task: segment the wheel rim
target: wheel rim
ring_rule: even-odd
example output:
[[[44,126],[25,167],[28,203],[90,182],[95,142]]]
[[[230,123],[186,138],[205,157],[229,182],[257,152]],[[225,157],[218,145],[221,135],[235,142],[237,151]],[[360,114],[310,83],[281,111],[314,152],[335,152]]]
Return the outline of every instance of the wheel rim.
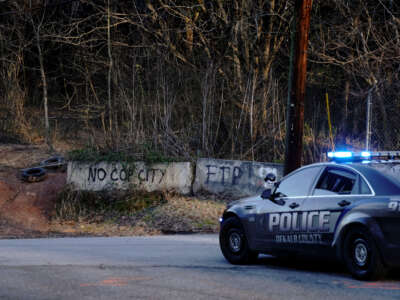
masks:
[[[354,248],[354,257],[356,265],[360,267],[364,267],[367,265],[368,255],[368,249],[366,245],[365,241],[361,240],[356,240]]]
[[[241,249],[242,239],[240,234],[236,232],[232,232],[229,237],[229,246],[230,248],[233,253],[237,253],[240,252]]]

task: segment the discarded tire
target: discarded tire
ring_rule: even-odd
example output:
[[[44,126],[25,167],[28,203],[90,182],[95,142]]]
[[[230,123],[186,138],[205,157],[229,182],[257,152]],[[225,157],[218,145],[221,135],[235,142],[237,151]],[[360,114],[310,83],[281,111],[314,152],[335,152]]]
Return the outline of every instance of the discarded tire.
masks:
[[[29,182],[38,182],[43,180],[46,178],[47,174],[46,170],[44,168],[36,167],[35,168],[31,168],[23,170],[21,176],[24,181]]]
[[[40,165],[43,168],[52,169],[56,169],[61,167],[65,165],[65,161],[63,157],[61,156],[55,156],[41,162]]]

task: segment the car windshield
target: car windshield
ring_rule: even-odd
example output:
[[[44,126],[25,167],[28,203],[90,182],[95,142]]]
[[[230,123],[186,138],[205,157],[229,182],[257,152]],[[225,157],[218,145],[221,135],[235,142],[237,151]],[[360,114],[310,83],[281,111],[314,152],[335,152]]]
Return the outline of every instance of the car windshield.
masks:
[[[294,173],[290,174],[286,177],[280,182],[276,184],[273,194],[278,197],[284,197],[307,196],[316,176],[320,172],[321,168],[320,166],[312,166],[310,167],[306,167],[294,172]]]

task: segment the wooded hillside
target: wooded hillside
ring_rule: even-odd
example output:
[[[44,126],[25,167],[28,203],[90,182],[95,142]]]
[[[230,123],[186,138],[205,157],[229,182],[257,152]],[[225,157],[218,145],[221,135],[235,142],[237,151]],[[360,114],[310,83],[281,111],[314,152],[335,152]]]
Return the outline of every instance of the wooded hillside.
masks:
[[[268,161],[281,161],[284,155],[285,135],[285,116],[290,48],[290,30],[293,19],[294,0],[240,0],[234,1],[212,0],[143,0],[123,1],[33,0],[18,1],[6,0],[0,2],[0,142],[12,141],[33,142],[46,139],[50,145],[55,138],[83,141],[91,146],[108,148],[115,151],[138,151],[146,146],[168,155],[190,158],[199,155],[220,158],[235,158]],[[372,149],[400,150],[400,78],[400,2],[392,0],[316,0],[313,4],[309,47],[308,80],[305,114],[304,162],[316,161],[330,146],[325,97],[328,93],[336,147],[347,144],[358,147],[364,147],[366,127],[366,106],[368,95],[372,100]]]

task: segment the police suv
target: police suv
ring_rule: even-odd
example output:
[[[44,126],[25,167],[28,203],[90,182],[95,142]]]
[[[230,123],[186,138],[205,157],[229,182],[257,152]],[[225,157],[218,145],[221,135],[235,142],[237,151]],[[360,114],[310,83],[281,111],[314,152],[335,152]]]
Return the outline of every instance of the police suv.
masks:
[[[311,164],[296,170],[273,184],[275,188],[265,190],[261,196],[250,197],[230,203],[221,218],[220,237],[220,247],[225,258],[232,264],[245,264],[254,261],[260,252],[277,255],[285,253],[299,253],[312,254],[323,253],[335,256],[346,265],[353,276],[359,279],[375,279],[384,275],[389,267],[400,267],[400,179],[395,177],[396,171],[400,172],[400,161],[393,159],[400,156],[400,152],[389,151],[385,152],[328,152],[332,162]],[[275,182],[275,176],[270,173],[265,180]]]

